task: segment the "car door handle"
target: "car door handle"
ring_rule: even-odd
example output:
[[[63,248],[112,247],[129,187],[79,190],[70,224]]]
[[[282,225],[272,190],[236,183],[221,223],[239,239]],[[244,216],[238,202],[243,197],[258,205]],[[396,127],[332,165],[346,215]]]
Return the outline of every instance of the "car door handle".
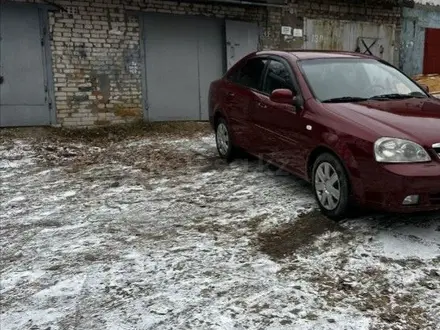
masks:
[[[1,85],[4,81],[4,77],[2,76],[0,76],[0,83]]]
[[[267,105],[265,103],[261,102],[258,101],[257,103],[258,107],[263,108],[267,108]]]
[[[228,92],[227,95],[230,99],[231,98],[235,97],[235,93],[231,92]]]

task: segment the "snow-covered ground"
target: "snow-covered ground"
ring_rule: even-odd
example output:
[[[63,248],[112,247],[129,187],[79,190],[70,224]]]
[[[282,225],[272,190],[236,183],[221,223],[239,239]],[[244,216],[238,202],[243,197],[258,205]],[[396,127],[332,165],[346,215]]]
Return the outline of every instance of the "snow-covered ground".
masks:
[[[14,138],[0,144],[1,321],[0,329],[330,329],[440,329],[440,215],[401,216],[371,215],[337,224],[322,217],[317,211],[308,184],[267,167],[257,161],[241,159],[228,165],[217,158],[213,136],[192,138],[140,138],[109,144],[45,142]]]

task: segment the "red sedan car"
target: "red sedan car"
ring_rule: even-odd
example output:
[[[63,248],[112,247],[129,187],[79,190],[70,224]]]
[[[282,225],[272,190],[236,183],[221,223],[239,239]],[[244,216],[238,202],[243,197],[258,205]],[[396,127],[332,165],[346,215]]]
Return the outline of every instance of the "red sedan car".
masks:
[[[209,93],[210,121],[216,133],[217,148],[221,157],[231,161],[237,148],[242,149],[312,183],[316,199],[323,213],[332,218],[344,218],[353,205],[357,205],[394,212],[408,212],[440,210],[440,100],[431,96],[427,87],[419,85],[393,66],[377,58],[357,53],[304,51],[290,52],[264,51],[248,55],[229,70],[224,77],[211,84]]]

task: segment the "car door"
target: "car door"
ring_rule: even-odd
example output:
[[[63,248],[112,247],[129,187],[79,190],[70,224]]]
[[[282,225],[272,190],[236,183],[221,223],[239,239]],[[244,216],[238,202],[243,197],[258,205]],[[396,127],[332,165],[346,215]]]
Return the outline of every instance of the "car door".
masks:
[[[224,102],[227,114],[235,145],[241,147],[250,152],[254,152],[254,147],[253,139],[254,133],[250,118],[250,114],[255,106],[255,93],[261,88],[262,82],[262,75],[268,60],[262,57],[254,57],[247,60],[237,71],[233,72],[227,78],[226,87],[224,93]]]
[[[303,175],[304,169],[303,161],[300,150],[304,139],[301,133],[305,126],[302,114],[293,104],[281,104],[271,101],[270,96],[275,89],[289,89],[296,95],[300,97],[293,71],[290,67],[290,64],[282,59],[270,59],[264,74],[262,89],[257,98],[255,107],[251,117],[252,123],[258,136],[259,146],[259,154],[268,160],[274,162],[284,169]]]

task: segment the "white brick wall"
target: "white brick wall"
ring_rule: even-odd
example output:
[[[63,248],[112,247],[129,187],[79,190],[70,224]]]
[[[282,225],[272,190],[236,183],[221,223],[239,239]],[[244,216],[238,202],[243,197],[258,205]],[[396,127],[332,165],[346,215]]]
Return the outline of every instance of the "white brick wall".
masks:
[[[266,13],[260,8],[228,7],[224,6],[181,3],[155,0],[149,1],[135,0],[131,1],[115,0],[75,1],[53,1],[65,8],[67,12],[55,11],[50,14],[51,47],[52,51],[56,106],[58,123],[64,126],[88,126],[127,122],[140,119],[143,115],[142,104],[141,73],[143,62],[140,56],[140,29],[137,15],[126,11],[150,11],[197,15],[206,15],[251,21],[261,21]],[[15,0],[23,2],[45,2],[38,0]]]

